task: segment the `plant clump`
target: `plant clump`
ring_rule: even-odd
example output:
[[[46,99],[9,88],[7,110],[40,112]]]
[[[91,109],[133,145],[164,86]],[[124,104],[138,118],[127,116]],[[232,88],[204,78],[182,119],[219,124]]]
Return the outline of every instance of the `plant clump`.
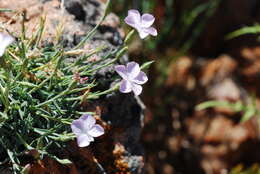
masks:
[[[86,112],[83,104],[99,98],[100,96],[119,90],[120,82],[109,89],[102,91],[95,90],[95,87],[99,85],[95,78],[95,72],[104,68],[115,64],[128,49],[127,43],[133,33],[132,31],[127,35],[124,43],[117,49],[109,52],[98,60],[94,61],[87,61],[105,48],[107,46],[101,46],[90,51],[86,51],[82,49],[87,41],[92,37],[99,26],[102,22],[106,14],[106,11],[99,23],[73,48],[66,50],[60,42],[41,45],[41,42],[44,30],[44,19],[43,17],[37,31],[29,38],[25,36],[24,30],[16,39],[6,32],[1,33],[0,37],[3,41],[0,48],[3,53],[0,58],[0,161],[0,165],[9,166],[15,174],[20,172],[24,167],[23,160],[28,153],[34,152],[32,156],[36,159],[42,159],[47,156],[62,164],[70,164],[71,160],[59,158],[59,150],[65,148],[67,142],[76,138],[80,147],[88,146],[93,139],[104,134],[104,129],[99,125],[95,123],[94,112]],[[135,67],[138,67],[132,80],[132,85],[138,86],[138,91],[132,89],[138,96],[142,90],[140,84],[145,83],[148,79],[144,72],[140,70],[147,67],[153,62],[147,62],[140,69],[138,64],[134,63]],[[74,56],[73,60],[67,59]],[[108,57],[112,60],[107,61]],[[109,1],[106,2],[108,7]]]

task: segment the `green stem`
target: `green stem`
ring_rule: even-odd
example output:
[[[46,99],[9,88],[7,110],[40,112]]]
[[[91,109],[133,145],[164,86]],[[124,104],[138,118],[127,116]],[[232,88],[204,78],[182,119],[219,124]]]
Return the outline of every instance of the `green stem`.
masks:
[[[127,45],[129,43],[133,36],[135,32],[135,29],[132,29],[127,35],[125,38],[124,43],[124,45]]]
[[[94,84],[91,84],[85,87],[79,88],[74,89],[67,93],[70,94],[75,93],[89,89],[95,86]]]
[[[87,96],[87,99],[95,99],[103,95],[105,95],[117,90],[118,90],[120,83],[117,83],[115,86],[109,89],[99,93]]]
[[[48,120],[48,119],[51,120],[66,124],[71,125],[72,120],[68,119],[62,119],[53,117],[43,114],[39,114],[39,116],[40,116]]]
[[[114,59],[109,62],[94,69],[84,72],[83,72],[82,76],[83,75],[96,71],[108,66],[114,63],[118,60],[120,60],[118,59],[124,55],[124,54],[128,49],[128,47],[126,46],[124,47],[119,51]]]
[[[46,101],[35,106],[36,107],[40,107],[54,101],[55,100],[63,96],[68,94],[71,90],[72,86],[76,83],[76,81],[72,81],[68,88],[64,91],[52,98]]]
[[[52,78],[52,76],[49,77],[43,81],[37,86],[33,88],[33,89],[29,91],[29,95],[30,94],[43,87],[44,84]]]
[[[81,102],[85,100],[86,99],[96,99],[101,96],[104,95],[108,94],[114,91],[118,90],[120,83],[117,84],[113,87],[109,89],[102,92],[93,94],[91,95],[86,95],[88,94],[81,96],[77,97],[67,98],[66,101],[74,101],[81,100]]]
[[[46,101],[35,106],[36,107],[40,107],[49,103],[65,95],[70,91],[68,90],[66,90],[64,91],[52,98]]]
[[[95,54],[100,52],[101,51],[107,47],[104,46],[102,46],[96,49],[90,53],[86,55],[84,55],[78,58],[75,62],[64,69],[65,70],[70,69],[68,68],[75,67],[77,65],[79,65],[84,61]]]

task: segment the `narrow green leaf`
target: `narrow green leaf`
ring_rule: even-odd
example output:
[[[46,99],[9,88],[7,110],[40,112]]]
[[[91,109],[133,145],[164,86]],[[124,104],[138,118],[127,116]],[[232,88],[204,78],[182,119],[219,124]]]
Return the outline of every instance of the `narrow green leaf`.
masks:
[[[253,110],[249,110],[245,112],[242,117],[240,121],[240,122],[244,122],[247,121],[253,117],[255,113]]]
[[[259,34],[260,32],[260,26],[259,24],[255,24],[257,25],[244,27],[243,28],[236,30],[233,32],[229,34],[224,38],[227,40],[232,39],[236,37],[238,37],[242,35],[249,34]]]
[[[143,70],[144,69],[146,69],[150,67],[152,63],[156,62],[154,61],[150,61],[146,62],[143,64],[142,65],[140,68]]]
[[[217,107],[224,107],[229,108],[229,102],[223,101],[217,101],[214,100],[210,101],[204,102],[196,106],[196,110],[203,110],[208,108]]]
[[[61,164],[66,165],[72,164],[72,162],[68,159],[61,159],[56,156],[52,155],[49,156]]]

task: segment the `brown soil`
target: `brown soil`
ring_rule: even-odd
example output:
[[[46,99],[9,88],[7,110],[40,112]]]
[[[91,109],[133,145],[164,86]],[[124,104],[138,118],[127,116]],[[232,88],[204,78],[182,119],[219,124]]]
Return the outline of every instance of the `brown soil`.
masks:
[[[159,75],[155,65],[150,72],[150,82],[146,90],[145,102],[148,106],[142,140],[146,151],[146,173],[153,174],[172,174],[176,173],[187,174],[215,174],[226,173],[232,168],[239,164],[248,167],[256,163],[260,163],[259,117],[255,117],[243,123],[239,122],[243,113],[237,113],[229,109],[217,108],[209,109],[201,111],[196,111],[196,105],[208,100],[222,100],[232,102],[242,101],[244,103],[250,103],[251,95],[256,95],[256,107],[259,108],[260,95],[259,76],[260,70],[259,63],[260,57],[258,35],[246,35],[230,40],[225,40],[224,37],[230,32],[247,25],[251,25],[260,20],[259,15],[259,2],[251,0],[230,0],[222,2],[217,10],[209,20],[205,28],[188,55],[172,61],[167,68],[168,72],[167,78],[162,86],[156,88],[154,84],[158,79]],[[187,5],[189,1],[177,1],[180,8],[177,9],[177,13],[184,9]],[[169,55],[167,50],[165,54],[152,55],[150,56],[159,58],[155,60],[160,62],[159,57],[174,57],[174,53]],[[162,5],[156,9],[159,10],[163,9]],[[162,42],[159,49],[165,46]],[[175,39],[168,37],[169,41]]]

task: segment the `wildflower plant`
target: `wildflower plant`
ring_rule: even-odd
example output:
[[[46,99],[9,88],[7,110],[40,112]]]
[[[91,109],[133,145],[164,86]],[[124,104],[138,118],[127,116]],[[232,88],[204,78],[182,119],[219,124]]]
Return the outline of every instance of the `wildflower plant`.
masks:
[[[95,78],[95,73],[99,70],[108,66],[113,66],[128,49],[127,44],[133,33],[132,31],[127,35],[124,44],[115,50],[110,50],[108,54],[101,57],[100,61],[87,61],[91,56],[96,54],[103,50],[104,46],[94,49],[91,53],[86,53],[81,49],[84,45],[93,35],[105,17],[107,10],[102,17],[100,22],[83,38],[81,42],[72,49],[66,50],[61,43],[51,44],[48,46],[39,44],[43,37],[44,25],[44,17],[41,21],[38,31],[30,38],[25,37],[24,30],[14,43],[14,37],[7,34],[0,34],[0,52],[1,53],[0,62],[0,166],[8,166],[12,169],[13,173],[19,173],[22,169],[22,158],[29,152],[35,150],[40,154],[34,158],[41,159],[47,156],[63,164],[72,163],[67,159],[60,159],[58,155],[60,150],[66,147],[66,142],[77,138],[78,147],[87,147],[95,138],[105,134],[104,128],[96,122],[92,112],[87,112],[81,103],[86,101],[90,102],[104,95],[118,90],[120,83],[116,84],[111,88],[104,91],[96,91],[92,88],[99,85]],[[120,92],[128,92],[131,88],[137,96],[141,93],[142,89],[140,85],[145,83],[148,78],[141,70],[148,67],[152,62],[148,62],[139,67],[138,63],[132,62],[127,64],[126,68],[121,65],[116,68],[116,70],[124,80],[127,89],[124,90],[121,83]],[[73,63],[67,59],[71,57],[74,57]],[[112,60],[106,61],[108,57]],[[109,1],[106,2],[108,7]]]

